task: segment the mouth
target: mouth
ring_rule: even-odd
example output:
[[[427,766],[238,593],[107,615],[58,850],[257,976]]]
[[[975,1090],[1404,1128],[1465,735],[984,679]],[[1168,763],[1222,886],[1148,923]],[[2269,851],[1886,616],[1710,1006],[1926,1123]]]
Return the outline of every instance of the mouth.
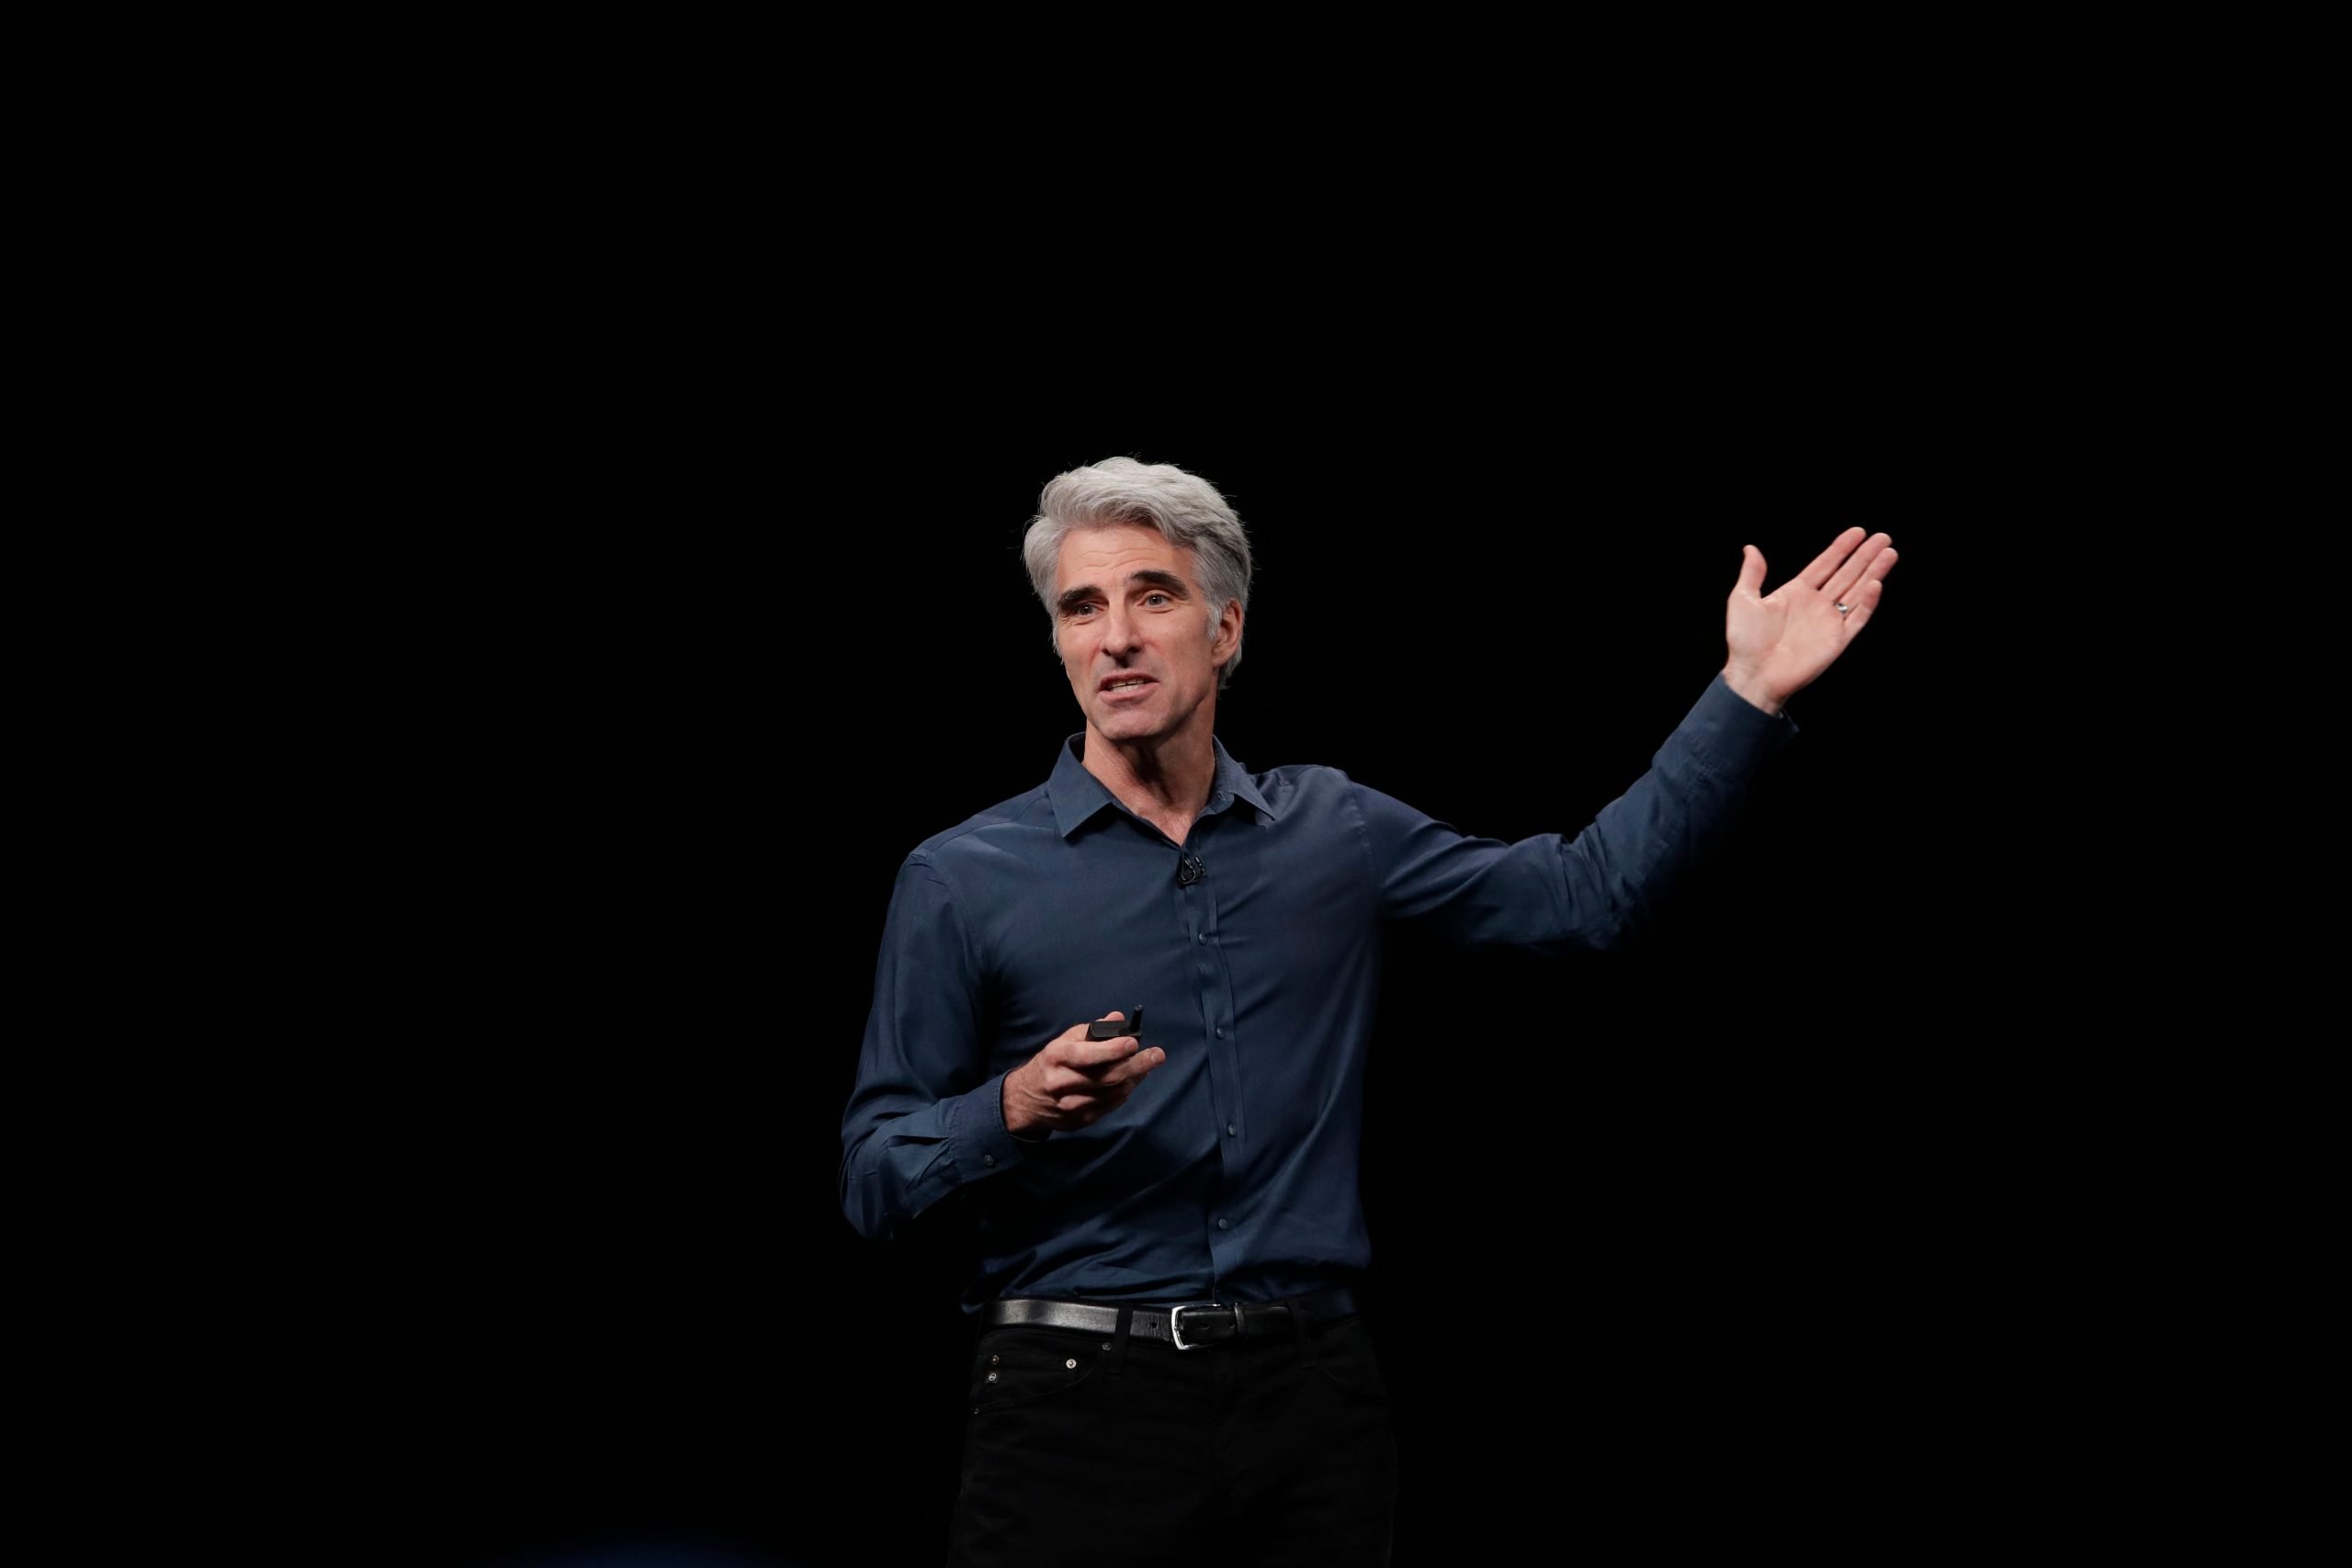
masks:
[[[1098,684],[1098,695],[1114,702],[1136,699],[1157,682],[1148,677],[1138,675],[1120,675],[1108,678]]]

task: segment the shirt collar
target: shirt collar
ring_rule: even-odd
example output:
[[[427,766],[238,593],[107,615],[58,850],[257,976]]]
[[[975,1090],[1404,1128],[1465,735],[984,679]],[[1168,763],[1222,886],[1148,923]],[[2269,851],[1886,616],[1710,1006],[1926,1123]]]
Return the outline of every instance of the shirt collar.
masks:
[[[1046,787],[1059,833],[1066,839],[1103,809],[1115,807],[1117,803],[1105,785],[1082,764],[1083,731],[1066,739]],[[1252,807],[1264,819],[1272,820],[1277,815],[1242,766],[1213,738],[1216,763],[1209,810],[1213,814],[1229,801],[1237,799]]]

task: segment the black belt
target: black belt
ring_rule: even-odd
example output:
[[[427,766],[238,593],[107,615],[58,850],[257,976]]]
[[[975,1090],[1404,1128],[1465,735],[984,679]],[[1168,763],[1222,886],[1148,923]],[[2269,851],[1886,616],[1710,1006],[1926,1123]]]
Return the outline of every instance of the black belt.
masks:
[[[1352,1292],[1340,1289],[1286,1300],[1259,1303],[1187,1303],[1166,1307],[1120,1307],[1115,1305],[1035,1299],[1001,1300],[989,1303],[983,1314],[986,1327],[1028,1325],[1074,1330],[1108,1337],[1116,1331],[1121,1312],[1129,1313],[1131,1336],[1167,1342],[1182,1350],[1248,1340],[1292,1337],[1297,1328],[1314,1327],[1354,1314],[1358,1309]]]

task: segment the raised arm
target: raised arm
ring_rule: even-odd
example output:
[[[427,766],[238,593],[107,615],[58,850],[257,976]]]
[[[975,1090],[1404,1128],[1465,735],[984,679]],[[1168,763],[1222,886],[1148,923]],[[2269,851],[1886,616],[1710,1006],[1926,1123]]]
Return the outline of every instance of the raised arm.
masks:
[[[1511,844],[1467,836],[1377,792],[1356,786],[1355,799],[1385,913],[1463,943],[1503,943],[1555,950],[1612,947],[1649,924],[1690,868],[1704,859],[1728,832],[1754,773],[1795,733],[1781,705],[1836,660],[1874,614],[1896,556],[1886,535],[1848,529],[1801,572],[1770,595],[1761,592],[1767,563],[1750,546],[1726,608],[1726,665],[1653,759],[1652,767],[1573,838],[1547,834]]]
[[[1452,942],[1521,946],[1553,952],[1610,949],[1642,932],[1663,908],[1689,869],[1705,858],[1729,829],[1752,775],[1794,734],[1793,723],[1740,698],[1721,677],[1710,682],[1690,711],[1655,754],[1650,768],[1573,838],[1550,832],[1510,843],[1469,835],[1363,784],[1351,785],[1385,915]]]

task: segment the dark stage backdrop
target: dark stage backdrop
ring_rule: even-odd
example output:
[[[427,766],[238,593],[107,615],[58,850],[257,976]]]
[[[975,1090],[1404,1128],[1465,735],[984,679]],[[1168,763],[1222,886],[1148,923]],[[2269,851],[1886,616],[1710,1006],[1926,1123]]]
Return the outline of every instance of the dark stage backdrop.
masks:
[[[1365,1186],[1406,1473],[1396,1561],[1412,1565],[1705,1544],[1897,1542],[1936,1521],[1981,1296],[1957,1128],[1983,1065],[1962,1025],[1998,942],[1956,911],[1992,868],[1961,851],[1984,717],[1957,675],[1953,547],[1987,498],[1970,453],[2002,438],[1996,415],[1904,402],[1860,369],[1833,393],[1761,377],[1685,385],[1668,368],[1539,398],[1440,380],[1396,394],[1268,373],[1172,412],[1103,391],[1036,410],[1021,376],[807,417],[757,398],[590,423],[536,442],[556,503],[500,456],[507,523],[388,531],[376,548],[402,612],[341,699],[369,744],[348,787],[349,891],[311,972],[347,1061],[322,1184],[337,1273],[317,1294],[339,1556],[443,1566],[586,1561],[901,1565],[934,1561],[954,1487],[966,1335],[941,1261],[866,1247],[839,1217],[838,1137],[892,873],[917,840],[1040,780],[1077,719],[1015,552],[1040,484],[1060,469],[1119,452],[1187,466],[1220,485],[1252,528],[1261,558],[1244,670],[1225,697],[1220,733],[1246,765],[1328,762],[1475,833],[1576,831],[1634,777],[1721,663],[1722,604],[1750,541],[1781,582],[1849,524],[1890,530],[1904,554],[1878,623],[1792,711],[1803,734],[1757,791],[1743,837],[1646,949],[1618,960],[1555,963],[1400,950],[1375,1059]]]

